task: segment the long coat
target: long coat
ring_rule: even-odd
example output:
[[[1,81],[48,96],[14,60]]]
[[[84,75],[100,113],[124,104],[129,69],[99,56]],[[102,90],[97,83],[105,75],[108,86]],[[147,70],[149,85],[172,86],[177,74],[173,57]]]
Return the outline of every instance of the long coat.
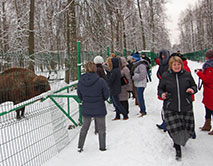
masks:
[[[202,101],[203,103],[208,109],[213,110],[213,58],[209,60],[204,63],[203,71],[199,71],[197,74],[199,77],[203,82],[203,88],[204,86],[203,95],[203,99]]]
[[[112,69],[110,73],[110,75],[108,79],[109,86],[110,90],[110,94],[113,96],[114,95],[119,95],[121,92],[121,80],[120,82],[121,76],[121,72],[119,66],[119,59],[115,57],[111,59],[112,65]]]
[[[123,57],[120,58],[121,62],[121,77],[124,76],[126,77],[129,83],[126,85],[121,86],[121,92],[119,96],[121,102],[122,101],[127,101],[129,97],[129,95],[128,91],[132,91],[132,82],[130,74],[130,71],[128,67],[127,66],[127,62],[125,58]]]
[[[162,49],[158,54],[158,58],[160,62],[159,63],[159,67],[157,73],[157,77],[160,79],[162,77],[163,73],[167,71],[168,69],[168,63],[170,55],[168,50],[164,49]],[[164,59],[162,59],[162,54],[164,55]]]
[[[107,113],[105,103],[109,96],[109,92],[108,87],[106,81],[102,78],[101,78],[95,73],[87,73],[82,75],[81,76],[81,77],[78,84],[77,93],[79,98],[82,102],[82,114],[83,116],[92,117],[101,117],[106,115]]]
[[[173,142],[179,145],[185,145],[189,138],[191,138],[194,132],[194,118],[192,104],[192,94],[186,93],[186,90],[189,88],[193,89],[195,94],[197,91],[197,87],[194,80],[190,73],[184,70],[179,71],[181,72],[176,73],[171,70],[165,72],[160,80],[160,82],[158,88],[158,95],[162,97],[162,93],[167,92],[167,98],[168,99],[164,100],[163,106],[164,112],[164,118],[169,135],[172,138]]]
[[[190,73],[184,70],[179,71],[181,72],[175,73],[171,70],[170,70],[166,72],[165,72],[160,80],[160,82],[158,86],[158,95],[162,97],[162,93],[166,92],[168,93],[167,98],[164,102],[163,106],[164,110],[176,111],[177,112],[183,111],[192,110],[192,94],[186,93],[186,91],[188,88],[192,88],[196,94],[197,90],[197,85],[196,85],[194,80]]]

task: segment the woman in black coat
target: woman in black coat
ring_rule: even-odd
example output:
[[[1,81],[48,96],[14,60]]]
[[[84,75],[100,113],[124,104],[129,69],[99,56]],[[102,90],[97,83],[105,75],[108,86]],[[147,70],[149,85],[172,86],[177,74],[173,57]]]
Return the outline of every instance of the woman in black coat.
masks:
[[[90,127],[91,119],[94,118],[97,131],[99,136],[99,149],[102,151],[106,150],[106,144],[105,142],[106,136],[105,117],[107,113],[105,103],[109,96],[109,92],[107,84],[105,80],[96,74],[97,70],[96,64],[92,62],[88,62],[85,66],[86,73],[82,75],[78,83],[77,93],[79,98],[82,102],[82,106],[81,108],[83,120],[83,125],[81,129],[79,139],[78,146],[78,150],[80,153],[83,149],[84,144],[89,127]]]
[[[112,98],[112,102],[115,108],[116,113],[116,117],[112,120],[119,120],[120,118],[120,114],[124,115],[123,116],[123,120],[127,120],[128,118],[127,112],[126,111],[122,104],[121,105],[119,95],[121,92],[121,72],[119,66],[119,59],[116,57],[115,57],[111,59],[112,65],[112,70],[111,70],[109,78],[109,82],[110,94]]]
[[[169,70],[163,74],[163,75],[158,86],[158,94],[164,101],[163,105],[164,113],[164,118],[169,134],[172,139],[174,143],[174,147],[176,150],[176,159],[181,158],[181,145],[184,146],[189,138],[193,137],[194,131],[194,118],[192,102],[192,94],[195,94],[197,91],[197,87],[193,78],[189,72],[183,70],[183,64],[181,58],[176,56],[172,56],[169,61]]]

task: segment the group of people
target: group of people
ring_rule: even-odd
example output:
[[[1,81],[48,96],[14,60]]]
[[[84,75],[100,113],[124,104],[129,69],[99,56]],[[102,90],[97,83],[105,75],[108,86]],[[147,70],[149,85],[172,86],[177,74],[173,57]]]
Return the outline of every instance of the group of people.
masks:
[[[122,57],[117,57],[113,54],[104,62],[103,58],[99,56],[95,57],[93,62],[88,62],[85,66],[85,73],[81,77],[78,84],[77,93],[82,103],[82,108],[83,124],[80,133],[78,145],[79,151],[80,153],[82,151],[86,137],[92,118],[94,118],[95,124],[95,133],[98,133],[99,137],[99,148],[102,152],[106,150],[106,134],[105,117],[107,113],[105,103],[108,98],[112,99],[113,106],[115,107],[115,118],[112,120],[119,120],[121,119],[120,115],[123,115],[123,120],[128,120],[129,107],[128,100],[131,93],[136,100],[136,104],[138,104],[140,109],[140,116],[142,117],[147,114],[144,97],[144,91],[147,85],[147,82],[152,80],[149,72],[150,60],[145,54],[142,56],[137,52],[126,58]],[[157,73],[157,77],[159,78],[158,93],[158,99],[163,100],[162,115],[163,124],[157,126],[158,128],[168,132],[174,144],[173,145],[176,151],[176,159],[180,159],[182,155],[181,152],[181,146],[184,146],[189,138],[196,138],[193,109],[194,94],[197,92],[197,86],[188,67],[186,58],[178,52],[170,55],[169,51],[163,48],[159,53],[156,62],[159,66]],[[203,68],[195,71],[199,77],[203,82],[204,93],[203,94],[203,102],[206,110],[205,123],[201,130],[206,131],[211,131],[211,118],[213,111],[213,50],[209,50],[205,53],[206,61],[203,66]],[[213,130],[208,134],[213,135]]]
[[[95,134],[98,134],[99,138],[99,148],[102,152],[106,150],[106,136],[105,117],[107,113],[106,109],[105,102],[110,97],[113,105],[115,109],[115,117],[112,121],[120,120],[122,115],[124,120],[129,120],[129,105],[128,100],[131,94],[137,99],[140,110],[139,112],[141,117],[147,114],[146,109],[144,98],[144,90],[147,84],[148,77],[150,78],[149,70],[150,60],[145,54],[141,57],[139,53],[137,52],[131,56],[128,56],[128,58],[116,56],[112,53],[105,63],[101,56],[96,56],[93,61],[86,63],[85,68],[85,73],[81,75],[81,77],[78,83],[77,93],[79,98],[82,102],[82,107],[81,107],[83,123],[80,133],[78,145],[78,151],[82,152],[87,133],[91,123],[91,120],[94,119],[95,125]]]

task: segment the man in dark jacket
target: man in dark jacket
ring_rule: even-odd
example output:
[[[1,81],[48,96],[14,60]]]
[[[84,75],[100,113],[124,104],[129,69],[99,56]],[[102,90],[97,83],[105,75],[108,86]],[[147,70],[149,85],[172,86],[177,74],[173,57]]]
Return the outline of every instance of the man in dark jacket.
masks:
[[[81,108],[83,119],[83,125],[81,129],[79,139],[78,146],[79,150],[77,151],[81,152],[83,149],[84,144],[89,127],[90,127],[91,119],[94,118],[97,131],[99,135],[99,148],[102,152],[106,150],[106,144],[105,142],[106,136],[105,117],[107,113],[105,103],[109,96],[109,92],[108,87],[106,81],[102,78],[101,78],[96,74],[97,70],[96,64],[92,62],[88,62],[85,66],[86,72],[85,74],[81,75],[81,77],[78,84],[77,93],[79,98],[82,102],[82,108]]]
[[[119,95],[121,92],[121,80],[120,82],[121,76],[121,72],[119,66],[119,59],[115,57],[111,59],[112,65],[112,69],[110,75],[109,80],[110,96],[111,94],[113,104],[116,110],[116,117],[112,120],[119,120],[120,118],[120,114],[123,114],[123,119],[126,120],[128,119],[128,116],[126,111],[120,102]]]

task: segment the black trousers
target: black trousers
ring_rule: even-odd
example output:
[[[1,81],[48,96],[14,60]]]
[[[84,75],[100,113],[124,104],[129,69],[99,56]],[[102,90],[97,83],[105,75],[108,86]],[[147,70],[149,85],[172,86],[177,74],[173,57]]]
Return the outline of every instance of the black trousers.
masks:
[[[213,115],[213,110],[211,110],[206,107],[205,106],[206,113],[205,118],[207,119],[211,119],[211,115]]]
[[[123,106],[125,109],[128,115],[129,111],[129,107],[128,100],[124,101],[120,101],[120,102]]]

